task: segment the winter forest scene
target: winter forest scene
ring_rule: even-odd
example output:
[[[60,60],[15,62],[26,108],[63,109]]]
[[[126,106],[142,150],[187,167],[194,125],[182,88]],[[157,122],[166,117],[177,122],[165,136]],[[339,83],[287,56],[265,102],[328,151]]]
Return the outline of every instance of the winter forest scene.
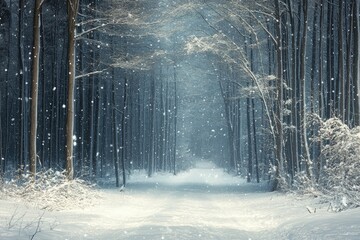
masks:
[[[211,240],[360,239],[360,0],[18,0],[0,0],[0,240],[187,240],[198,239]]]

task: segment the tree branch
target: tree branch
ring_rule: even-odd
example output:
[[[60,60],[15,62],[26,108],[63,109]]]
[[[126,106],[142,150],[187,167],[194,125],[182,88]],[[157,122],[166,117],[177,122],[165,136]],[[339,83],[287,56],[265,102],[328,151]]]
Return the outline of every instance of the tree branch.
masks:
[[[104,70],[100,70],[102,71],[96,71],[80,75],[76,76],[75,79],[77,79],[90,76],[93,75],[102,73]]]

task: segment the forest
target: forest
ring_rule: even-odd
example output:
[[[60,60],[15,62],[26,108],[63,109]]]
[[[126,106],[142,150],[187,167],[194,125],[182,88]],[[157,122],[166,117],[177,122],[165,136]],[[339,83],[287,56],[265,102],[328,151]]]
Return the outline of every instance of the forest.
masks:
[[[112,181],[117,187],[125,186],[127,179],[135,171],[144,169],[150,178],[157,172],[170,172],[175,175],[193,166],[196,159],[208,159],[232,174],[246,178],[248,182],[270,182],[272,190],[297,189],[301,191],[320,191],[337,196],[346,196],[354,206],[359,206],[360,176],[360,52],[360,5],[358,0],[258,0],[250,1],[228,0],[189,1],[115,0],[82,0],[52,1],[0,0],[0,175],[3,182],[12,179],[20,180],[26,176],[36,179],[37,174],[51,170],[60,171],[70,180],[78,178],[91,181]]]

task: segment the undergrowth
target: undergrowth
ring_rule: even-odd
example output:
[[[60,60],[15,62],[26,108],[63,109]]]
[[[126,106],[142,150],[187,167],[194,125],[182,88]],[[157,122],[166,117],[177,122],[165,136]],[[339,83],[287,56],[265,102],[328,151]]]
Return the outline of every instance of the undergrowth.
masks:
[[[32,204],[42,209],[53,210],[59,210],[77,208],[82,208],[93,205],[98,201],[100,195],[95,186],[81,179],[76,179],[69,181],[66,177],[65,172],[54,171],[51,169],[46,171],[37,173],[35,182],[29,174],[22,174],[18,179],[14,179],[7,181],[2,180],[0,183],[0,198],[12,198]]]

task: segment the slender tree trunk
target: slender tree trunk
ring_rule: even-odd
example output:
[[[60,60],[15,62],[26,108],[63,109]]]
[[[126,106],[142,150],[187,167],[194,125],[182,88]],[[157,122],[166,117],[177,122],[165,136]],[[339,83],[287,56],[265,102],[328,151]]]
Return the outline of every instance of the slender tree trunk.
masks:
[[[237,148],[237,153],[236,160],[238,164],[235,166],[236,170],[236,172],[239,176],[241,174],[242,162],[243,157],[242,154],[242,143],[241,138],[243,129],[242,128],[243,125],[241,107],[241,102],[239,98],[237,101],[238,115],[237,113],[238,119],[237,126],[237,130],[236,135],[237,133],[237,139],[235,147],[236,150]]]
[[[320,7],[320,12],[319,21],[320,19],[319,28],[319,39],[318,37],[319,43],[319,60],[318,64],[319,78],[318,82],[319,86],[319,94],[318,98],[319,104],[319,115],[321,119],[324,117],[324,111],[323,107],[325,107],[324,98],[325,96],[324,91],[323,72],[323,28],[324,8],[323,3],[324,5],[324,0],[321,0],[319,5]]]
[[[311,171],[311,161],[309,148],[308,144],[307,133],[306,98],[306,78],[305,74],[306,66],[305,62],[306,60],[306,53],[307,35],[308,29],[307,31],[308,11],[308,0],[303,0],[303,30],[300,49],[301,58],[300,59],[300,69],[301,91],[301,108],[302,130],[302,136],[303,154],[305,163],[306,173],[310,180],[312,176]]]
[[[24,72],[24,54],[23,37],[22,39],[23,34],[23,30],[24,0],[19,0],[18,13],[18,53],[18,69],[19,73],[18,73],[20,89],[20,94],[19,98],[20,102],[19,109],[20,114],[19,139],[19,147],[18,151],[19,155],[17,168],[19,171],[20,176],[24,170],[25,166],[25,159],[24,155],[25,145],[25,119],[24,121],[25,115],[25,84],[23,70]]]
[[[344,123],[346,119],[345,110],[345,106],[346,100],[345,102],[346,95],[345,91],[346,91],[345,81],[346,81],[344,77],[344,53],[343,49],[344,45],[343,36],[343,32],[344,24],[343,26],[344,18],[343,12],[344,10],[343,4],[344,6],[344,2],[343,0],[339,0],[338,3],[339,7],[338,22],[338,70],[338,75],[339,93],[339,99],[340,97],[339,106],[339,116],[342,120]]]
[[[120,187],[119,172],[118,149],[117,151],[117,147],[118,145],[117,138],[117,134],[116,113],[116,89],[115,84],[116,86],[115,80],[115,76],[114,69],[112,69],[112,90],[111,94],[112,110],[112,120],[113,124],[112,125],[113,131],[112,135],[113,139],[113,145],[112,149],[113,153],[113,158],[115,171],[116,187]],[[121,130],[123,131],[123,126]]]
[[[91,86],[91,98],[92,100],[90,114],[90,146],[89,153],[91,164],[91,177],[95,179],[97,172],[97,146],[98,132],[97,134],[98,126],[97,128],[98,122],[98,103],[97,84],[94,79],[92,79]]]
[[[344,42],[346,45],[344,49],[346,56],[345,63],[346,67],[344,71],[345,88],[344,91],[345,94],[344,99],[344,104],[345,110],[344,108],[345,121],[349,127],[353,128],[354,124],[354,120],[353,111],[355,102],[354,99],[355,99],[353,87],[354,87],[352,79],[352,68],[355,66],[352,66],[352,51],[353,49],[352,42],[354,31],[347,30],[345,36],[346,40]],[[347,4],[345,3],[345,8],[344,6],[345,11],[344,15],[346,20],[346,23],[350,29],[357,29],[354,25],[354,15],[352,15],[355,4],[351,2]]]
[[[335,69],[334,56],[334,16],[333,18],[334,12],[334,0],[329,0],[327,6],[327,17],[328,15],[327,22],[327,60],[326,58],[327,64],[327,71],[326,69],[327,75],[327,105],[326,118],[328,118],[333,117],[335,110],[335,101],[336,103],[335,95],[334,78],[335,74],[334,73]]]
[[[31,104],[31,116],[30,139],[30,171],[34,178],[36,174],[36,163],[37,153],[36,149],[37,145],[37,131],[38,99],[39,72],[40,48],[40,24],[41,4],[41,0],[36,0],[35,2],[33,30],[33,36],[32,69]]]
[[[176,171],[177,171],[176,167],[177,149],[177,122],[178,108],[177,83],[177,79],[176,68],[174,68],[174,133],[173,154],[173,164],[174,168],[173,170],[173,174],[176,175]]]
[[[45,160],[47,159],[48,166],[46,167],[50,168],[50,163],[52,158],[49,155],[51,143],[49,138],[48,140],[48,135],[51,131],[51,128],[49,128],[49,124],[51,126],[52,121],[51,116],[51,111],[47,111],[48,107],[50,110],[52,102],[49,103],[49,99],[51,99],[51,95],[47,97],[47,89],[50,87],[46,83],[46,79],[51,78],[53,69],[50,70],[51,76],[46,75],[45,67],[47,69],[47,60],[45,52],[45,41],[44,37],[41,37],[41,65],[40,63],[41,74],[40,79],[42,79],[42,111],[41,109],[42,115],[42,130],[41,134],[42,138],[41,145],[41,156],[39,162],[44,169],[45,165]],[[44,36],[44,27],[42,13],[40,19],[41,28],[40,32],[40,36]],[[52,33],[51,42],[54,37]],[[53,64],[49,64],[50,67]]]
[[[67,108],[66,135],[66,166],[67,178],[71,181],[74,177],[73,156],[73,144],[74,122],[74,113],[75,109],[74,104],[75,78],[76,71],[75,70],[76,62],[75,58],[76,56],[75,52],[76,44],[75,34],[76,28],[76,18],[79,4],[79,0],[67,0],[68,24],[68,85]]]
[[[219,80],[219,84],[223,100],[224,101],[225,117],[226,122],[228,131],[228,139],[229,143],[230,161],[229,166],[230,170],[233,166],[234,170],[236,168],[235,149],[236,148],[234,138],[234,127],[230,117],[230,110],[231,112],[230,106],[230,102],[229,97],[226,93],[222,82],[220,78]]]
[[[161,80],[161,85],[160,90],[161,88],[160,95],[160,109],[161,113],[160,122],[160,147],[160,153],[161,169],[162,171],[166,171],[165,150],[167,149],[165,148],[166,142],[166,122],[167,118],[166,103],[166,93],[164,90],[164,81],[166,81],[166,78],[164,78],[165,73],[164,75],[161,70],[162,75],[160,76]]]
[[[0,110],[1,114],[0,119],[0,162],[1,168],[0,173],[5,173],[6,167],[6,152],[7,145],[5,139],[7,138],[7,134],[9,130],[7,122],[8,116],[8,109],[5,110],[1,109],[2,104],[5,97],[5,102],[4,106],[7,107],[8,96],[7,95],[8,90],[9,74],[9,70],[11,62],[11,47],[6,47],[8,48],[3,48],[4,58],[4,62],[5,69],[9,69],[4,72],[4,91],[5,95],[3,96],[0,94]],[[4,46],[10,46],[9,44],[11,41],[11,35],[12,29],[10,9],[11,9],[12,4],[11,0],[8,7],[5,0],[3,3],[3,15],[1,16],[4,21],[4,26],[8,28],[4,36]]]
[[[277,42],[276,43],[276,59],[277,69],[276,76],[277,74],[276,91],[276,98],[275,121],[276,132],[275,155],[275,165],[276,169],[275,176],[275,180],[273,190],[277,189],[279,186],[279,181],[283,171],[283,128],[282,124],[283,118],[283,74],[282,58],[281,41],[282,43],[281,36],[281,22],[280,5],[279,0],[275,0],[275,13],[277,22],[275,24],[275,33]]]
[[[153,72],[150,77],[150,97],[149,99],[150,103],[148,127],[149,127],[148,142],[148,176],[151,177],[154,173],[155,169],[154,148],[154,128],[155,102],[155,77]]]
[[[312,116],[316,111],[315,112],[316,103],[315,105],[316,93],[319,91],[315,91],[315,87],[316,81],[317,83],[319,79],[316,78],[316,73],[317,73],[316,69],[318,69],[317,63],[318,63],[316,60],[318,55],[317,54],[317,48],[318,44],[316,43],[318,30],[317,24],[318,24],[317,20],[318,16],[318,3],[315,3],[314,10],[314,15],[312,29],[313,29],[312,40],[312,49],[311,47],[312,54],[311,59],[310,80],[310,112]],[[317,143],[313,143],[310,154],[310,157],[316,161],[317,161],[316,154],[318,144]],[[310,126],[310,136],[315,136],[315,128],[312,126]],[[315,161],[314,163],[314,167],[316,165]]]
[[[290,72],[291,80],[291,86],[292,90],[291,95],[291,123],[296,130],[290,132],[290,136],[292,144],[291,143],[292,153],[292,158],[291,156],[292,162],[291,175],[294,176],[296,172],[300,170],[299,156],[298,145],[298,140],[299,138],[297,129],[298,123],[298,111],[297,94],[298,90],[297,75],[297,69],[296,65],[297,61],[296,56],[296,43],[294,14],[293,11],[293,4],[291,0],[287,0],[289,11],[290,18],[291,52],[290,63],[291,61],[291,68]]]
[[[319,71],[318,80],[319,90],[318,101],[319,105],[318,112],[320,119],[323,119],[325,115],[325,109],[324,111],[325,104],[324,97],[326,96],[324,87],[323,76],[323,63],[324,65],[323,58],[323,33],[324,11],[324,0],[321,0],[319,4],[320,9],[319,24],[319,35],[318,39],[319,43],[319,51],[318,56],[319,54],[318,63],[318,73]],[[322,159],[318,158],[316,164],[316,171],[317,173],[316,178],[317,183],[320,177],[320,173],[322,166]],[[322,143],[321,141],[318,145],[319,149],[319,154],[321,153],[322,149]]]
[[[0,28],[3,34],[3,38],[0,41],[1,46],[0,47],[0,69],[8,69],[8,65],[10,61],[9,49],[11,48],[9,47],[11,31],[10,24],[10,11],[8,8],[6,1],[2,1],[1,4],[0,20]],[[4,116],[8,109],[2,109],[3,101],[3,96],[2,91],[3,89],[8,90],[4,86],[0,92],[0,149],[0,181],[1,181],[5,172],[5,161],[3,153],[3,137],[4,131],[2,131],[6,127],[2,125]],[[6,84],[8,75],[8,70],[0,72],[0,77],[3,83],[6,83],[3,86]],[[6,96],[7,91],[4,91]]]
[[[355,23],[354,24],[355,28],[354,35],[354,59],[353,57],[354,67],[353,72],[355,88],[355,97],[356,101],[355,106],[355,125],[358,126],[360,125],[360,48],[360,5],[359,1],[354,0],[354,5],[355,5],[353,14],[355,15],[354,19]]]
[[[247,123],[248,141],[248,161],[247,182],[251,182],[253,171],[253,162],[252,139],[251,133],[252,131],[250,117],[250,109],[251,107],[250,102],[250,98],[247,98],[246,104],[247,106],[246,115],[247,113]]]
[[[253,99],[251,99],[252,111],[252,118],[253,132],[254,150],[255,165],[256,169],[255,168],[256,174],[256,178],[258,184],[260,182],[259,167],[259,162],[257,150],[258,149],[257,144],[256,124],[255,113],[255,100]]]
[[[256,178],[258,184],[260,182],[259,169],[259,164],[257,150],[257,141],[256,128],[255,109],[255,102],[254,98],[251,98],[251,102],[252,118],[252,122],[253,142],[253,151],[255,162],[255,166]],[[250,53],[251,71],[254,72],[255,72],[256,68],[256,66],[254,62],[254,52],[252,48],[250,49]],[[253,44],[253,39],[250,35],[250,43]]]
[[[165,131],[164,144],[165,147],[164,154],[165,163],[170,172],[171,172],[171,162],[170,164],[168,160],[169,148],[169,134],[170,117],[169,110],[170,102],[169,97],[170,99],[169,88],[169,80],[167,80],[166,83],[166,87],[165,100],[166,98],[165,107],[165,122],[164,127]]]
[[[126,136],[127,138],[126,131],[126,127],[127,123],[126,119],[126,115],[128,111],[127,109],[128,105],[128,83],[127,76],[125,76],[124,87],[124,96],[123,94],[124,100],[124,104],[122,116],[121,125],[122,136],[121,137],[121,150],[122,156],[121,160],[122,168],[122,183],[124,188],[126,185],[126,169],[125,160],[126,162],[125,155],[126,151],[125,140]]]

